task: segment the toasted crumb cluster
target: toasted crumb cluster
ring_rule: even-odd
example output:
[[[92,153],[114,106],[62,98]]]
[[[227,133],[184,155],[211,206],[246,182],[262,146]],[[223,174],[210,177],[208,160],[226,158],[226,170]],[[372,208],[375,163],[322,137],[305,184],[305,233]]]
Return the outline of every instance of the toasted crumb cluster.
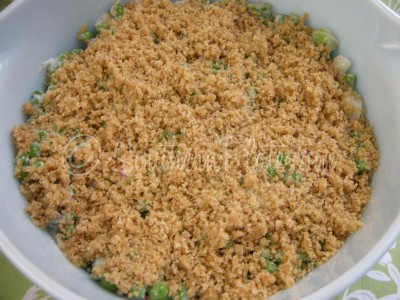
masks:
[[[105,280],[121,294],[132,296],[132,287],[150,286],[162,282],[168,286],[170,295],[174,297],[183,286],[191,299],[263,299],[279,290],[292,286],[297,280],[332,256],[348,236],[362,226],[362,212],[370,197],[369,179],[379,160],[373,135],[364,116],[352,118],[352,108],[345,97],[355,93],[333,66],[327,49],[323,46],[315,46],[311,37],[312,29],[304,24],[305,17],[266,24],[256,13],[246,9],[246,4],[233,1],[212,4],[196,1],[173,4],[169,1],[144,1],[127,3],[121,17],[106,16],[100,35],[89,41],[85,51],[71,53],[63,59],[63,64],[48,75],[49,89],[38,104],[26,103],[23,110],[29,115],[28,123],[14,128],[13,135],[17,151],[15,175],[21,182],[20,190],[28,201],[26,211],[37,225],[54,233],[59,246],[71,262],[90,271],[93,277]]]

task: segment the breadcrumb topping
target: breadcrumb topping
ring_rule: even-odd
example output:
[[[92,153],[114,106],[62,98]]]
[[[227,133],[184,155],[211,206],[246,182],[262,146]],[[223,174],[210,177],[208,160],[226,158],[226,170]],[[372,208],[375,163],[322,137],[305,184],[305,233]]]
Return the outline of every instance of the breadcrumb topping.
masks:
[[[345,96],[355,93],[335,69],[326,47],[314,45],[311,36],[312,28],[304,24],[306,15],[295,22],[288,19],[267,24],[244,3],[233,1],[212,4],[196,1],[174,4],[169,1],[143,1],[127,3],[121,17],[108,16],[102,19],[105,24],[97,37],[89,41],[86,50],[64,57],[62,65],[48,75],[49,88],[38,105],[26,103],[23,111],[30,116],[27,123],[14,128],[12,133],[18,153],[15,164],[15,176],[21,180],[21,191],[28,201],[26,210],[35,224],[54,233],[59,246],[69,260],[77,266],[90,269],[93,277],[102,278],[116,286],[120,294],[132,296],[132,286],[150,286],[163,281],[173,296],[184,286],[190,299],[262,299],[292,285],[300,278],[330,258],[344,242],[346,237],[361,228],[363,207],[370,201],[371,189],[369,183],[373,170],[377,168],[378,156],[372,131],[363,115],[358,119],[351,118],[352,108]]]

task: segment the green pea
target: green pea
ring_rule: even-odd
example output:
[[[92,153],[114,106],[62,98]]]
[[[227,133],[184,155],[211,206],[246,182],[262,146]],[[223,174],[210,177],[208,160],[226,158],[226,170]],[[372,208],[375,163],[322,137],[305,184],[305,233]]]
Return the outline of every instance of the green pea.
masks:
[[[83,32],[79,35],[79,40],[80,40],[85,43],[89,43],[88,42],[93,39],[93,34],[91,32],[87,31]]]
[[[253,99],[256,98],[256,93],[257,95],[256,89],[254,87],[250,87],[247,91],[248,96]]]
[[[95,28],[97,32],[101,32],[103,30],[109,29],[109,25],[108,25],[104,23],[99,23],[95,25]]]
[[[35,91],[34,91],[31,97],[31,101],[30,99],[31,104],[36,105],[38,105],[41,100],[42,100],[44,93],[42,91],[38,90],[37,90]]]
[[[302,182],[302,178],[300,174],[295,172],[294,171],[291,175],[291,179],[296,182],[300,183]]]
[[[338,49],[339,45],[339,43],[336,37],[328,30],[324,28],[321,28],[314,31],[313,31],[312,35],[312,39],[315,45],[317,46],[326,45],[330,52]]]
[[[271,4],[265,3],[266,4],[262,4],[262,5],[258,10],[258,11],[262,17],[271,17],[272,13],[272,8],[273,8]]]
[[[159,283],[155,285],[149,290],[149,296],[151,300],[167,300],[168,298],[168,293],[169,291],[167,285],[164,283]]]
[[[19,182],[21,182],[30,174],[27,172],[21,171],[19,174],[18,178]]]
[[[128,298],[130,299],[128,300],[141,300],[145,298],[146,294],[146,288],[142,286],[142,287],[135,285],[134,285],[129,291],[132,296]]]
[[[266,19],[268,19],[272,17],[273,8],[271,4],[266,3],[264,4],[265,3],[258,5],[250,5],[246,8],[250,11],[252,11],[258,14],[261,18]]]
[[[38,132],[39,140],[42,141],[45,137],[47,135],[46,131],[41,130],[39,131]]]
[[[272,166],[268,165],[267,168],[267,174],[269,177],[273,177],[277,176],[277,172],[275,168]]]
[[[286,163],[287,157],[285,154],[279,154],[277,157],[278,161],[283,165]]]
[[[142,200],[140,200],[138,201],[139,207],[139,212],[142,218],[145,219],[149,212],[148,206],[146,202]]]
[[[287,17],[286,15],[278,14],[274,17],[274,23],[281,24],[279,25],[283,25]]]
[[[66,59],[71,57],[73,55],[77,55],[79,54],[84,50],[80,49],[72,49],[72,50],[61,53],[58,57],[58,60],[62,62]]]
[[[36,142],[35,142],[31,144],[30,143],[29,150],[28,154],[30,158],[36,157],[39,156],[40,152],[40,145]]]
[[[300,21],[299,17],[295,14],[291,14],[289,17],[289,20],[295,24],[293,25],[298,25],[299,21]]]
[[[186,288],[183,287],[179,289],[177,294],[175,298],[174,296],[174,300],[189,300],[189,298],[187,294]]]
[[[280,108],[282,103],[285,103],[286,101],[287,100],[283,98],[279,98],[278,100],[277,98],[277,108]]]
[[[278,267],[276,263],[270,260],[267,260],[266,262],[265,269],[270,273],[274,273],[277,269]]]
[[[159,44],[159,37],[155,34],[150,35],[152,36],[152,40],[155,44]]]
[[[263,259],[269,260],[270,258],[270,252],[267,250],[263,250],[261,254],[261,257],[265,258]]]
[[[33,164],[37,167],[41,167],[45,164],[41,161],[38,161]]]
[[[111,15],[116,19],[118,19],[123,15],[124,9],[121,3],[120,2],[115,2],[111,8]]]
[[[116,285],[108,281],[104,278],[101,278],[100,283],[101,286],[105,289],[112,292],[116,291],[117,287]]]
[[[213,63],[212,67],[214,71],[218,71],[222,69],[223,67],[223,63],[219,60],[218,60],[214,62]]]
[[[74,55],[78,55],[82,53],[84,51],[81,49],[74,49],[70,51],[70,54]]]
[[[58,57],[58,60],[62,62],[70,55],[69,52],[65,52],[61,53]]]
[[[162,134],[162,138],[166,140],[170,140],[173,136],[173,132],[172,132],[168,130],[164,130],[164,132]]]
[[[29,164],[29,155],[28,153],[24,153],[20,156],[19,160],[21,165],[24,166],[28,166]]]
[[[358,173],[356,174],[361,175],[366,172],[366,165],[367,165],[365,161],[356,159],[355,161],[354,161],[358,169]]]
[[[360,139],[359,138],[361,137],[360,133],[359,133],[355,131],[351,131],[349,134],[350,138]]]
[[[307,253],[303,251],[299,252],[298,254],[302,262],[303,263],[308,264],[309,262],[309,258]]]
[[[364,142],[358,141],[357,143],[357,147],[360,148],[366,148],[366,143]]]
[[[356,83],[356,79],[357,79],[355,74],[354,74],[349,73],[345,75],[345,79],[346,83],[354,89]]]
[[[277,262],[275,263],[280,264],[282,261],[283,252],[284,251],[280,250],[279,251],[278,250],[274,256],[274,262]]]

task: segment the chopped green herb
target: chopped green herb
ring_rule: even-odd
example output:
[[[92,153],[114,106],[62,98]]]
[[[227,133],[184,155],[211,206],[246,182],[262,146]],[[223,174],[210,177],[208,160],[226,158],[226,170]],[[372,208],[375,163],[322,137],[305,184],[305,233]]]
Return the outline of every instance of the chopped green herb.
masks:
[[[244,75],[244,79],[248,79],[250,77],[250,73],[246,72]]]

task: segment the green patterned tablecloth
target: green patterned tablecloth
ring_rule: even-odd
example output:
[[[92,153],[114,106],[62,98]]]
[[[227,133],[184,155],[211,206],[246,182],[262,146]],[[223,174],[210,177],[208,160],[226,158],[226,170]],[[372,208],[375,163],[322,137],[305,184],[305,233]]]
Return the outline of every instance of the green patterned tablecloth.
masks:
[[[335,300],[373,300],[377,299],[384,300],[400,300],[400,240],[399,240],[364,277],[346,290],[341,295],[337,296]],[[2,254],[0,254],[0,300],[48,300],[53,299],[48,296],[38,287],[34,285],[12,266]],[[381,0],[395,11],[400,14],[400,0]],[[0,11],[11,1],[9,0],[0,0]]]

